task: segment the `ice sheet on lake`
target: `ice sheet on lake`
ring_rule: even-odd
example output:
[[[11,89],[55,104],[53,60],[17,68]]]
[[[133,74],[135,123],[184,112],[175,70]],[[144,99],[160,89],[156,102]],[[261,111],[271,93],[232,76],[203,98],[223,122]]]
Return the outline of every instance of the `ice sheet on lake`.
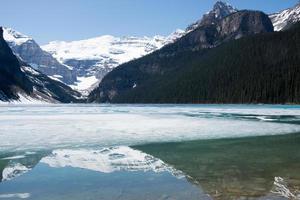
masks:
[[[300,116],[300,108],[293,106],[221,106],[173,106],[111,105],[66,105],[28,106],[0,106],[0,150],[22,150],[44,148],[58,148],[100,146],[104,147],[109,146],[126,146],[144,143],[176,141],[199,139],[224,138],[282,134],[300,132],[300,126],[295,124],[279,123],[262,119],[267,116],[292,116],[297,120]]]

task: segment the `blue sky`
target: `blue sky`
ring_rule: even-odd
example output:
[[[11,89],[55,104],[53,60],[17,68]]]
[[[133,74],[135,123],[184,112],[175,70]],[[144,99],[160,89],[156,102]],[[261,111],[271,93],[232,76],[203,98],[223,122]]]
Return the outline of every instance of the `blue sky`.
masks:
[[[64,40],[68,41],[88,38],[106,34],[117,36],[124,36],[128,35],[141,36],[152,36],[158,34],[163,35],[167,35],[177,28],[184,28],[201,17],[206,12],[211,9],[216,0],[1,0],[0,25],[13,28],[34,38],[41,45],[53,40]],[[295,5],[299,1],[295,0],[227,0],[227,2],[239,9],[252,9],[261,10],[267,13],[272,13]]]

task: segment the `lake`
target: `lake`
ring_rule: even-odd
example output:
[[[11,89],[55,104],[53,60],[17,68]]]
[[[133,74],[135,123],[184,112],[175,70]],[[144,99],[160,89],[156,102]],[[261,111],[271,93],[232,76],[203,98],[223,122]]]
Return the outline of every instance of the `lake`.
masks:
[[[266,199],[300,199],[300,106],[263,105],[75,105],[0,105],[0,199],[127,199]]]

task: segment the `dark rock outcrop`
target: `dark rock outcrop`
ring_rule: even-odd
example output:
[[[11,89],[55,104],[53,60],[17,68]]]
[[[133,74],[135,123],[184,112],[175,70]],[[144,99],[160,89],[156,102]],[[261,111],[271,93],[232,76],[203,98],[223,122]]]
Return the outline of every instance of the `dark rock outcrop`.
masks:
[[[224,37],[229,39],[238,39],[245,36],[256,34],[260,33],[273,32],[274,30],[272,23],[267,15],[262,12],[258,11],[241,11],[230,15],[223,20],[220,21],[217,26],[218,32],[219,32],[221,37]]]

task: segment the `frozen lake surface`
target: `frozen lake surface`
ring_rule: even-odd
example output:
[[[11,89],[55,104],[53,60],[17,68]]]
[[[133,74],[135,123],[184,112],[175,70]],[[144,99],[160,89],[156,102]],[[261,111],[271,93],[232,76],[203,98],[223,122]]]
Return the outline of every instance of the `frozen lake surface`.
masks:
[[[45,149],[73,147],[100,146],[104,147],[109,146],[132,145],[156,142],[183,141],[201,139],[230,138],[252,136],[286,134],[300,131],[300,107],[296,106],[265,106],[219,105],[112,105],[43,105],[39,106],[29,105],[2,105],[0,108],[0,150],[10,150]]]
[[[297,191],[300,186],[300,179],[298,171],[300,162],[300,154],[298,146],[300,127],[300,106],[262,105],[70,105],[0,105],[0,182],[0,199],[73,199],[126,199],[179,199],[224,199],[224,194],[230,199],[237,197],[255,199],[276,199],[299,198]],[[262,138],[257,136],[267,136]]]

